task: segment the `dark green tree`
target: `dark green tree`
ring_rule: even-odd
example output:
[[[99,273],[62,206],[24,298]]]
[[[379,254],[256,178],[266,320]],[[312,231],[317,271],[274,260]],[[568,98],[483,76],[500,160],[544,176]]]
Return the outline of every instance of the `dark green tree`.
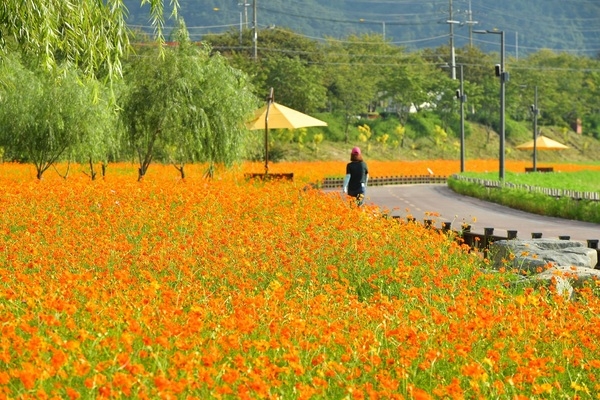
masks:
[[[324,77],[322,65],[323,49],[318,42],[306,38],[285,29],[275,28],[259,30],[260,45],[257,49],[257,59],[254,59],[252,37],[250,29],[243,31],[242,44],[239,43],[239,30],[234,29],[219,35],[209,35],[205,36],[205,42],[209,43],[215,52],[219,52],[228,58],[235,67],[247,73],[252,78],[255,94],[262,99],[268,95],[270,88],[274,88],[277,102],[306,113],[314,112],[322,109],[326,103],[326,89],[323,82]]]
[[[375,109],[378,96],[378,84],[385,77],[380,74],[381,68],[379,59],[372,56],[378,54],[378,50],[386,46],[379,35],[365,35],[360,37],[352,35],[347,42],[329,41],[326,54],[325,64],[327,68],[327,78],[326,82],[331,111],[342,114],[344,118],[344,133],[345,141],[349,143],[349,128],[359,115]]]
[[[326,89],[323,83],[323,70],[318,66],[305,64],[299,57],[274,57],[269,57],[262,61],[262,65],[265,71],[266,78],[265,82],[268,87],[273,87],[276,95],[276,101],[289,107],[305,113],[311,113],[322,110],[326,104]]]
[[[155,156],[162,154],[168,156],[184,178],[184,163],[195,161],[207,161],[210,165],[209,171],[211,175],[215,164],[229,165],[239,158],[247,130],[244,124],[256,107],[256,99],[251,92],[247,76],[242,72],[231,67],[223,57],[218,54],[211,55],[211,49],[207,46],[198,47],[190,41],[183,22],[178,31],[176,46],[165,49],[163,56],[138,57],[128,66],[125,76],[128,87],[121,99],[122,111],[121,116],[126,132],[127,143],[139,161],[138,180],[143,178]]]

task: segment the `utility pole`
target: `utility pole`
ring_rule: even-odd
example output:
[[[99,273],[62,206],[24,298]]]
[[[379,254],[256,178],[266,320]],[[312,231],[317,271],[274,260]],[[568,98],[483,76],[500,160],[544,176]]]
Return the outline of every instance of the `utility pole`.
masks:
[[[244,18],[246,19],[243,19],[242,14],[242,12],[240,12],[240,28],[239,37],[240,47],[243,43],[243,33],[244,26],[247,30],[248,26],[248,13],[247,9],[250,4],[245,0],[242,1],[244,2],[240,2],[239,1],[238,6],[243,6],[244,8],[243,12],[244,14]]]
[[[453,27],[455,23],[460,23],[453,20],[453,15],[452,0],[449,0],[449,19],[447,22],[450,26],[450,37],[451,59],[451,76],[454,81],[456,78],[455,51],[454,44],[454,31]]]
[[[468,19],[467,23],[469,27],[469,46],[472,47],[473,45],[473,26],[478,23],[477,21],[473,21],[472,17],[471,0],[469,0],[468,12]]]
[[[533,141],[534,139],[533,146],[533,171],[536,172],[537,170],[537,132],[538,128],[537,127],[537,121],[539,112],[538,103],[538,89],[537,84],[534,88],[534,104],[530,106],[533,114]]]
[[[484,34],[496,34],[500,35],[500,43],[501,47],[500,56],[500,64],[495,65],[495,74],[500,80],[500,134],[499,169],[499,180],[504,184],[505,174],[505,110],[505,86],[509,79],[509,74],[505,70],[505,32],[496,30],[474,30],[473,33]]]
[[[504,183],[505,175],[505,140],[506,136],[505,131],[505,107],[506,109],[505,103],[506,93],[505,89],[508,78],[508,74],[505,70],[505,34],[504,30],[499,32],[501,39],[501,49],[500,80],[500,99],[501,104],[500,117],[500,143],[499,166],[499,178],[502,183]]]
[[[250,5],[246,0],[242,0],[244,1],[238,3],[238,6],[243,6],[244,8],[244,20],[243,24],[247,29],[248,27],[248,13],[247,9]]]
[[[254,61],[257,61],[257,0],[253,0],[253,57]]]

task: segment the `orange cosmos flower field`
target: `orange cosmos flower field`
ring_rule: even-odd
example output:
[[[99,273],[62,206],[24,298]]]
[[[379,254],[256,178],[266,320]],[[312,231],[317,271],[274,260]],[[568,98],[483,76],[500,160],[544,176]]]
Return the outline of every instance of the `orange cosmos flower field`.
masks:
[[[294,181],[266,182],[245,181],[244,172],[261,172],[261,164],[247,164],[229,171],[219,171],[211,181],[202,178],[203,166],[186,166],[188,179],[182,181],[173,167],[152,165],[144,181],[137,183],[135,165],[110,164],[106,178],[92,181],[75,167],[66,180],[51,172],[38,182],[30,165],[0,164],[2,222],[0,226],[0,398],[42,398],[326,399],[598,398],[600,387],[600,306],[598,285],[580,289],[575,302],[556,295],[552,288],[517,286],[509,273],[492,273],[478,255],[470,253],[451,237],[419,225],[388,218],[374,207],[355,208],[351,203],[309,188],[306,182],[343,174],[344,163],[273,164],[271,172],[294,172]],[[369,163],[373,176],[424,174],[427,167],[440,176],[457,172],[456,161],[388,164]]]

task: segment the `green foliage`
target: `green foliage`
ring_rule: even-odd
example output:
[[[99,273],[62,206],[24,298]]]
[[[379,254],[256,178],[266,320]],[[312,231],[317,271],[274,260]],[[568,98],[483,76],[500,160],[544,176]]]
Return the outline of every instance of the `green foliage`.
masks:
[[[82,0],[75,2],[63,0],[32,0],[24,2],[19,0],[4,0],[0,5],[0,51],[5,47],[5,38],[14,37],[22,52],[40,59],[40,65],[45,69],[57,67],[61,64],[74,65],[80,68],[86,76],[101,76],[118,77],[121,73],[121,60],[129,46],[129,38],[125,23],[126,10],[122,1],[110,1]],[[162,42],[162,37],[164,18],[162,0],[137,0],[138,4],[148,4],[150,8],[150,17],[158,40]],[[177,14],[177,6],[173,10],[173,15]]]
[[[398,128],[402,126],[398,118],[394,115],[389,114],[385,114],[384,116],[378,118],[372,119],[361,119],[359,124],[368,126],[372,132],[373,136],[376,140],[380,137],[386,135],[394,137],[400,139],[402,138],[398,134]]]
[[[321,113],[314,116],[328,123],[328,126],[319,128],[319,131],[324,133],[326,140],[334,142],[340,142],[345,140],[344,131],[345,133],[346,116],[338,113]],[[358,132],[357,128],[353,126],[348,126],[350,140],[352,140],[358,136]]]
[[[519,137],[527,136],[528,134],[531,136],[533,131],[532,127],[528,129],[524,124],[520,124],[513,120],[507,119],[505,122],[505,130],[506,138]]]
[[[264,32],[261,62],[241,62],[236,47],[222,47],[234,63],[243,67],[263,93],[268,84],[281,87],[279,98],[297,104],[295,108],[320,107],[322,97],[318,96],[308,101],[308,96],[319,86],[325,87],[327,108],[319,108],[330,113],[343,113],[345,117],[343,128],[344,141],[350,141],[352,126],[359,122],[356,117],[375,110],[387,115],[394,114],[403,125],[407,125],[407,136],[427,137],[437,124],[451,136],[458,138],[460,131],[460,104],[455,95],[459,85],[458,79],[450,80],[449,68],[440,67],[440,61],[449,59],[449,50],[447,46],[410,53],[405,49],[383,41],[376,35],[349,36],[346,42],[332,40],[321,44],[301,38],[295,38],[290,31],[276,29]],[[554,124],[568,128],[578,116],[584,121],[600,112],[594,105],[600,86],[597,73],[599,62],[585,57],[562,55],[546,51],[540,51],[518,60],[508,59],[507,63],[512,79],[506,84],[506,104],[505,117],[507,137],[518,137],[524,132],[513,121],[531,121],[530,108],[534,86],[539,86],[541,112],[537,125]],[[496,56],[486,54],[474,45],[456,49],[457,56],[463,64],[463,84],[467,99],[465,106],[465,119],[483,124],[496,132],[500,131],[499,80],[493,73],[493,65],[498,61]],[[415,118],[408,113],[412,109],[438,114],[438,121],[412,130],[407,121]],[[224,35],[211,35],[210,40],[219,43],[235,41],[234,31]],[[573,106],[564,107],[566,97],[579,99]],[[315,75],[310,68],[318,65],[322,73]],[[465,124],[465,136],[471,135],[470,126]],[[338,137],[331,129],[328,136]],[[374,128],[375,137],[380,131]]]
[[[331,125],[322,130],[326,140],[351,142],[358,140],[357,117],[373,111],[394,116],[406,129],[402,137],[393,137],[394,127],[385,118],[374,125],[367,121],[373,133],[373,141],[381,142],[384,135],[392,135],[385,143],[401,147],[407,139],[418,139],[425,143],[436,140],[433,135],[436,124],[452,138],[458,138],[460,130],[459,103],[454,95],[459,83],[458,79],[450,79],[450,70],[442,66],[450,56],[449,45],[412,52],[384,38],[379,34],[355,33],[342,40],[318,41],[288,29],[259,29],[258,61],[253,58],[253,31],[246,26],[241,37],[237,25],[224,34],[205,36],[202,42],[215,44],[209,50],[224,67],[244,72],[243,83],[259,98],[264,97],[270,87],[274,87],[276,99],[284,104],[326,120]],[[15,34],[17,49],[31,56],[28,61],[31,65],[56,66],[63,60],[80,68],[88,76],[120,76],[122,57],[131,38],[122,36],[122,5],[128,6],[138,25],[147,25],[148,14],[160,34],[164,17],[163,2],[141,0],[146,6],[139,8],[140,0],[117,1],[108,3],[83,1],[81,9],[57,0],[28,2],[15,13],[18,1],[8,0],[0,8],[8,18],[0,23],[1,50],[12,51],[10,35]],[[533,87],[538,87],[540,113],[537,124],[543,131],[548,126],[564,127],[564,135],[579,118],[583,123],[585,136],[598,137],[599,110],[596,99],[600,97],[600,59],[542,50],[514,60],[509,53],[506,62],[512,77],[506,86],[506,138],[519,138],[527,133],[532,123],[529,107],[533,101]],[[457,61],[463,64],[466,120],[486,125],[491,140],[499,129],[499,79],[493,75],[493,65],[498,62],[497,54],[487,54],[476,46],[456,47]],[[96,133],[88,137],[91,149],[73,147],[71,154],[78,160],[120,157],[123,152],[118,130],[110,128],[114,105],[105,99],[105,88],[95,82],[97,95],[92,104],[104,103],[103,111],[97,108]],[[219,158],[206,146],[215,141],[200,143],[200,137],[190,140],[192,129],[178,129],[177,143],[164,143],[152,149],[154,159],[177,162],[208,160]],[[174,52],[172,47],[162,47],[160,38],[155,46],[137,46],[138,55],[125,60],[127,71],[135,70],[138,61]],[[236,107],[238,93],[222,89],[238,85],[234,80],[214,81],[215,93],[221,95],[227,107]],[[217,20],[229,12],[240,13],[237,6],[219,5],[219,11],[199,9],[191,19],[198,17]],[[233,145],[237,150],[247,145],[247,135],[241,133],[238,138],[214,136],[214,140],[224,139],[218,147],[227,147],[238,139],[244,142]],[[43,38],[44,29],[55,29],[58,20],[72,25]],[[160,80],[147,69],[139,68],[138,79]],[[216,135],[222,124],[206,125],[206,132]],[[184,88],[174,77],[175,86],[165,88],[165,94]],[[584,153],[594,146],[582,141],[575,146]],[[179,115],[185,115],[183,103],[171,104]],[[301,7],[325,9],[334,5],[305,4]],[[169,35],[176,42],[181,42],[180,31],[175,30]],[[203,107],[195,107],[196,121],[200,120]],[[373,31],[373,24],[364,22],[362,26],[367,31]],[[174,2],[167,12],[178,12],[177,2]],[[464,135],[470,136],[472,127],[467,122]],[[182,6],[188,16],[190,4],[186,0]],[[112,89],[122,98],[114,79]],[[100,30],[90,21],[102,22]],[[307,141],[311,140],[313,131],[308,130]],[[184,35],[187,42],[198,40]],[[42,8],[45,15],[35,15]],[[232,131],[239,128],[240,118]],[[172,126],[177,118],[171,116]]]
[[[96,139],[103,134],[102,128],[111,128],[111,115],[106,112],[107,108],[103,102],[99,87],[93,86],[93,82],[82,79],[79,73],[68,66],[57,70],[50,71],[38,69],[33,70],[27,69],[16,57],[6,58],[0,73],[0,81],[4,82],[0,95],[0,121],[1,131],[0,144],[6,149],[6,158],[33,162],[37,171],[37,178],[41,179],[45,171],[57,161],[63,159],[70,159],[72,155],[80,155],[79,151],[85,146],[88,156],[99,150]],[[105,140],[110,141],[108,134]]]
[[[459,116],[453,116],[448,122],[447,120],[448,126],[447,131],[449,135],[456,138],[460,138],[460,120]],[[469,138],[473,132],[473,128],[469,122],[465,120],[464,128],[465,138]]]
[[[326,102],[326,90],[322,83],[323,79],[323,73],[321,69],[308,65],[297,57],[290,58],[280,57],[269,57],[262,61],[261,65],[269,71],[265,84],[269,87],[273,87],[276,97],[276,101],[289,107],[305,113],[311,113],[323,107]]]
[[[324,106],[326,98],[326,87],[324,83],[324,70],[318,63],[322,60],[322,53],[318,42],[302,37],[289,30],[281,29],[269,29],[260,33],[260,47],[256,51],[262,62],[258,63],[253,61],[253,45],[250,31],[243,33],[241,47],[239,41],[239,30],[232,30],[220,35],[206,35],[203,43],[209,43],[215,52],[219,52],[232,61],[234,66],[244,71],[253,77],[254,93],[259,97],[264,97],[273,86],[276,101],[287,106],[305,113],[311,113]],[[280,52],[281,44],[285,43],[286,52]]]
[[[583,120],[583,126],[584,134],[594,137],[596,139],[600,139],[600,112],[599,114],[595,114],[589,116]]]
[[[118,125],[118,107],[115,103],[113,97],[114,89],[113,92],[99,81],[93,80],[87,80],[86,83],[89,87],[90,93],[90,97],[86,103],[81,104],[81,112],[85,117],[87,125],[82,137],[70,149],[70,154],[74,161],[81,163],[88,162],[93,165],[97,161],[107,164],[111,160],[118,159],[121,148],[122,132]],[[90,171],[91,177],[94,178],[94,172]],[[120,82],[112,86],[121,86]]]
[[[378,51],[386,48],[385,44],[377,37],[365,35],[360,37],[354,36],[349,37],[347,42],[329,41],[326,63],[328,64],[327,79],[328,96],[331,103],[337,110],[345,115],[345,128],[344,132],[346,143],[350,140],[350,127],[355,121],[357,116],[369,110],[369,105],[377,98],[378,86],[379,82],[383,79],[382,70],[374,56]]]
[[[421,111],[423,112],[414,113],[409,115],[406,125],[406,129],[411,132],[413,137],[418,138],[431,137],[433,133],[436,129],[436,126],[440,126],[442,124],[439,116],[432,112],[428,111]]]

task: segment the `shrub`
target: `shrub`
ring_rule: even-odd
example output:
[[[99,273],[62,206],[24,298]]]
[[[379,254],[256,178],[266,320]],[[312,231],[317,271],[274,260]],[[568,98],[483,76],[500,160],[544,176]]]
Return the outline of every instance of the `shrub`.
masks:
[[[435,130],[436,125],[438,126],[442,126],[442,122],[438,115],[432,112],[428,111],[419,111],[421,112],[410,114],[407,120],[406,127],[407,131],[412,131],[415,138],[430,137]]]

